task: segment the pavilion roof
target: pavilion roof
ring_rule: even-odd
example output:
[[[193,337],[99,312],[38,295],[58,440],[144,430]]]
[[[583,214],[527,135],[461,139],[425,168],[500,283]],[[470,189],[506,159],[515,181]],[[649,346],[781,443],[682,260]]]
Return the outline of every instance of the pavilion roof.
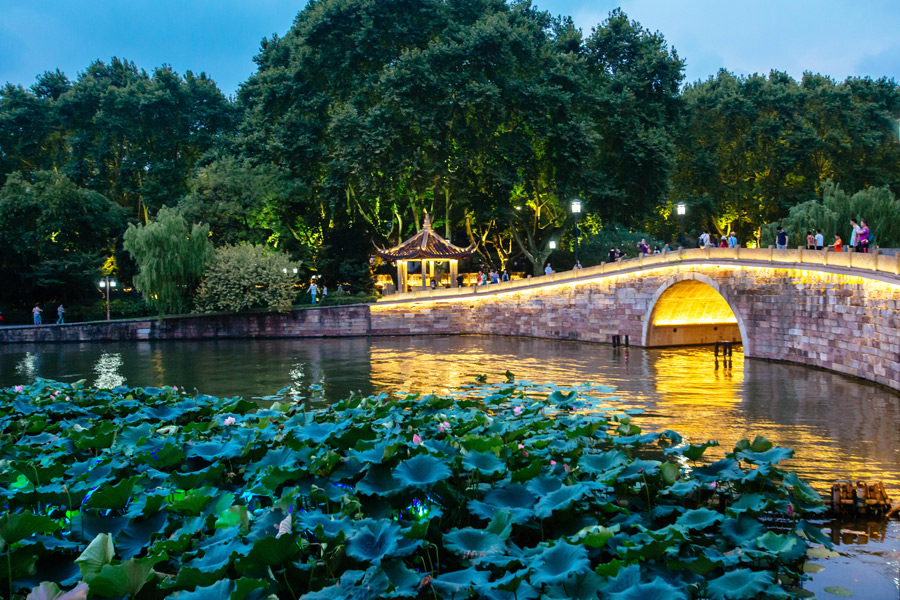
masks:
[[[430,216],[426,213],[422,228],[412,237],[397,246],[387,249],[377,247],[377,254],[383,258],[394,261],[403,260],[426,260],[431,259],[440,260],[461,259],[470,257],[475,248],[474,244],[466,248],[456,246],[447,241],[435,232],[432,228]]]

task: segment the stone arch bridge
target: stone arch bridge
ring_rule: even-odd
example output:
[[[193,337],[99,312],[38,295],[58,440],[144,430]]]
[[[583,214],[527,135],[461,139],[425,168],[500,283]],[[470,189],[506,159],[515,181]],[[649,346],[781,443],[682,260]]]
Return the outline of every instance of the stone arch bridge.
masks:
[[[545,276],[474,288],[443,289],[388,296],[370,308],[372,334],[494,334],[601,342],[609,342],[615,334],[637,346],[665,346],[740,341],[747,357],[791,361],[842,372],[900,390],[900,255],[837,253],[826,251],[710,248],[685,250]]]

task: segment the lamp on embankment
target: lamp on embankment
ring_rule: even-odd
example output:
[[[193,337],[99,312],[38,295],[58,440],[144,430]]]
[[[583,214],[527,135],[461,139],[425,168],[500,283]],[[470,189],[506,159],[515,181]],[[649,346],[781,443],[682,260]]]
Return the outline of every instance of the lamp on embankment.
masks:
[[[115,279],[110,279],[108,275],[98,283],[101,289],[105,289],[106,301],[106,320],[109,321],[110,319],[110,289],[117,286]]]
[[[582,205],[581,200],[576,198],[571,201],[570,204],[571,211],[575,216],[575,253],[576,265],[579,261],[579,216],[582,209]]]
[[[684,245],[684,228],[683,224],[684,216],[686,212],[686,205],[684,202],[680,202],[676,205],[677,213],[679,216],[680,224],[681,228],[681,232],[679,240],[679,244]]]

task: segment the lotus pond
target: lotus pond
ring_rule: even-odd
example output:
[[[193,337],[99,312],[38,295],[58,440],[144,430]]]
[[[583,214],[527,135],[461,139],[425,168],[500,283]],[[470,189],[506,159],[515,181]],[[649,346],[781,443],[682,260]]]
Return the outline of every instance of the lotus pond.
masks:
[[[452,394],[352,395],[325,408],[311,409],[289,392],[266,409],[242,399],[189,394],[173,387],[100,390],[46,381],[0,390],[0,472],[5,508],[0,520],[0,540],[5,558],[2,583],[10,597],[49,598],[305,598],[312,600],[355,598],[479,598],[740,599],[809,596],[802,588],[811,557],[834,556],[830,539],[808,520],[824,510],[817,493],[793,473],[778,466],[793,453],[761,437],[739,441],[720,461],[700,461],[713,443],[689,444],[675,431],[644,432],[633,419],[636,409],[623,409],[605,387],[587,384],[570,389],[516,382],[509,371],[499,384],[468,386]]]
[[[896,393],[831,373],[791,365],[745,360],[737,352],[730,368],[714,365],[709,350],[683,349],[614,351],[608,346],[553,341],[481,336],[455,337],[140,343],[136,344],[73,344],[0,347],[0,387],[26,383],[42,377],[72,381],[87,377],[87,385],[111,387],[121,384],[159,387],[172,384],[224,396],[239,394],[249,399],[270,395],[284,387],[304,397],[307,406],[323,406],[331,399],[344,398],[352,391],[365,395],[397,391],[450,392],[486,373],[490,381],[502,380],[507,368],[526,380],[573,385],[587,380],[615,387],[620,410],[643,409],[638,421],[645,431],[677,430],[690,444],[718,438],[722,446],[708,449],[703,459],[719,460],[741,439],[763,434],[777,445],[793,447],[797,455],[780,463],[823,492],[837,478],[882,479],[893,497],[900,495],[900,399]],[[841,556],[817,560],[826,568],[804,585],[819,597],[834,597],[824,589],[843,585],[861,599],[897,598],[900,561],[900,523],[878,521],[822,522]]]

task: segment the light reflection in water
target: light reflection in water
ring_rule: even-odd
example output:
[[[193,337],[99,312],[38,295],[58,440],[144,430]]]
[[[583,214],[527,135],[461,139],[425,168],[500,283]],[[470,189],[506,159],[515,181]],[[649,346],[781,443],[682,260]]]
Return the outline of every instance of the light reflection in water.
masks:
[[[118,371],[124,363],[122,353],[102,353],[94,366],[94,372],[97,376],[93,387],[109,389],[126,384],[126,378]]]
[[[30,352],[26,352],[17,363],[15,367],[15,374],[26,381],[31,381],[36,377],[37,371],[37,355],[33,354]]]

